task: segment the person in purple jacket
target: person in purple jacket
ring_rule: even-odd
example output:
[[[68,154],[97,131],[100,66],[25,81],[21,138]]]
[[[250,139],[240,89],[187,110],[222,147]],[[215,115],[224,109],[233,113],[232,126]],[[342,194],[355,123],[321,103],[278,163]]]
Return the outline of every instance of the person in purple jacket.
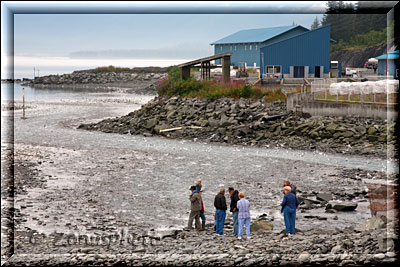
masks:
[[[237,202],[238,216],[238,239],[242,239],[243,231],[243,227],[245,224],[246,229],[246,233],[247,239],[250,239],[250,206],[249,202],[245,197],[244,193],[240,192],[238,195],[240,200]]]
[[[289,186],[285,186],[283,190],[284,190],[284,195],[285,193],[281,206],[281,211],[284,215],[285,229],[286,235],[290,236],[292,234],[293,236],[295,229],[296,210],[299,204],[299,200],[297,198],[295,194],[291,193],[291,187]]]

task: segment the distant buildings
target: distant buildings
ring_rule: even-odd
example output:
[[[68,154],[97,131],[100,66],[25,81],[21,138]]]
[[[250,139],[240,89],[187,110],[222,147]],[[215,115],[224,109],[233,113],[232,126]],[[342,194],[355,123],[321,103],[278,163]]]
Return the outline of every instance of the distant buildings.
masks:
[[[399,50],[395,50],[397,51],[389,52],[389,54],[384,54],[375,58],[379,59],[378,60],[378,75],[381,75],[386,76],[386,69],[387,71],[389,76],[393,76],[396,80],[398,77],[398,67],[395,60],[399,58]]]
[[[287,26],[258,29],[242,30],[212,43],[214,46],[214,54],[218,54],[228,52],[232,53],[231,61],[235,67],[240,62],[245,62],[249,66],[261,67],[260,70],[261,74],[270,74],[275,76],[292,77],[319,77],[328,76],[330,65],[330,26],[325,26],[312,31],[302,26],[297,25],[295,26]]]

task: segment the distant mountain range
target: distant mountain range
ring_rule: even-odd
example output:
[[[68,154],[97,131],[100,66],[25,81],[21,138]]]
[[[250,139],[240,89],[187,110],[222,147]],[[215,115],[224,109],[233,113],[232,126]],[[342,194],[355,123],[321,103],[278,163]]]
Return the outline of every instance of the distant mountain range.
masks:
[[[143,49],[121,50],[111,50],[89,51],[79,51],[70,53],[69,56],[70,58],[79,59],[112,58],[120,58],[128,59],[126,58],[139,59],[187,59],[204,57],[208,56],[213,55],[213,50],[211,47],[208,49],[198,49],[194,50],[186,49]]]

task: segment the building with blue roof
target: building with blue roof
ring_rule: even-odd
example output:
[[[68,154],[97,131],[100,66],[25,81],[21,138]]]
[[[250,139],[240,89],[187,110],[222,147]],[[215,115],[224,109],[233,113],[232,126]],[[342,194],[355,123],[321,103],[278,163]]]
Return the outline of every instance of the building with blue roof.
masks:
[[[389,52],[389,54],[384,54],[375,58],[378,59],[378,75],[386,76],[386,69],[388,73],[388,76],[393,76],[396,80],[398,77],[398,67],[396,61],[398,61],[399,57],[399,50],[395,50],[397,51]]]
[[[310,31],[306,28],[299,25],[295,25],[291,26],[287,26],[255,29],[242,30],[225,37],[210,44],[214,46],[214,53],[215,55],[228,52],[232,53],[231,62],[235,66],[237,66],[239,62],[244,62],[249,66],[260,66],[260,49],[266,46],[295,36]],[[216,65],[221,62],[216,61]]]
[[[260,49],[260,60],[262,68],[260,68],[261,75],[269,77],[298,78],[319,78],[328,77],[330,70],[330,25],[328,25],[311,31],[307,31],[274,43],[266,45]]]

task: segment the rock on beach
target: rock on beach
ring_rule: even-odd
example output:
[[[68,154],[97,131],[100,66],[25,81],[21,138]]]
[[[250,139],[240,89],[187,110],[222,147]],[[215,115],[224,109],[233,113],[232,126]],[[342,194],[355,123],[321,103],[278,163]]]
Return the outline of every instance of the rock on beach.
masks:
[[[243,145],[270,147],[284,147],[296,149],[315,150],[331,153],[342,153],[371,155],[386,157],[388,151],[394,153],[395,142],[396,138],[393,125],[388,126],[386,121],[379,121],[367,118],[351,117],[303,117],[286,111],[286,103],[281,101],[270,103],[263,99],[255,100],[223,98],[215,100],[164,96],[166,97],[158,97],[146,104],[140,109],[118,118],[108,119],[92,124],[80,124],[80,129],[126,134],[137,134],[147,136],[159,135],[169,138],[185,139]],[[321,195],[322,200],[329,199],[328,195]]]

